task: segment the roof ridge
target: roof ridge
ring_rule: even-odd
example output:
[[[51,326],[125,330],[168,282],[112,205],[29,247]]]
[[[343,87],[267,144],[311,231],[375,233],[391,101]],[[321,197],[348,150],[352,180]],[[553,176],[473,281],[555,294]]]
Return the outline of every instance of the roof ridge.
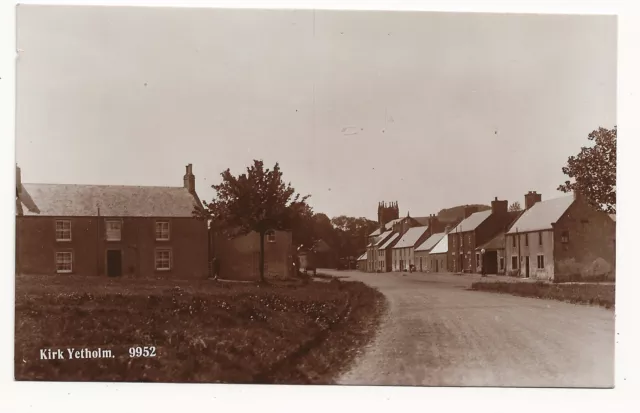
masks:
[[[67,183],[48,183],[26,182],[22,182],[21,185],[36,185],[59,186],[80,186],[105,187],[119,187],[142,188],[152,188],[175,189],[183,189],[187,190],[187,188],[180,186],[174,186],[152,185],[135,185],[113,184],[89,184]]]

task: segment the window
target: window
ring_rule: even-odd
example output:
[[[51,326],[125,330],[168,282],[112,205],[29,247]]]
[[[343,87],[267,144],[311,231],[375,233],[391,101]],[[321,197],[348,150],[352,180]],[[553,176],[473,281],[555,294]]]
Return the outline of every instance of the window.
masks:
[[[267,242],[271,243],[275,243],[276,241],[276,234],[274,230],[270,230],[266,232],[266,234]]]
[[[159,271],[167,271],[171,269],[171,261],[172,255],[170,249],[156,249],[155,254],[155,269]]]
[[[71,220],[56,220],[56,241],[71,241]]]
[[[480,266],[480,254],[478,253],[477,252],[475,257],[476,261],[476,266]]]
[[[71,273],[72,271],[73,254],[69,251],[64,252],[56,252],[55,258],[56,262],[56,273]]]
[[[512,247],[516,247],[516,236],[512,236]]]
[[[504,257],[500,257],[499,261],[499,265],[500,271],[503,271],[504,269]]]
[[[170,229],[169,222],[167,221],[157,221],[155,225],[156,239],[157,240],[162,241],[166,241],[170,239]]]
[[[525,242],[525,246],[528,246],[529,245],[528,238],[528,234],[524,234]]]
[[[543,239],[542,232],[540,232],[539,231],[538,236],[539,245],[543,245]]]
[[[544,255],[538,255],[537,258],[537,268],[540,269],[544,269]]]
[[[455,249],[456,246],[456,238],[452,238],[452,244]]]
[[[518,257],[516,256],[512,256],[512,269],[518,269],[519,265],[518,261]]]
[[[118,220],[106,220],[106,241],[121,241],[121,235],[122,221]]]
[[[561,242],[564,244],[568,244],[569,242],[569,235],[568,231],[563,231],[561,235]]]

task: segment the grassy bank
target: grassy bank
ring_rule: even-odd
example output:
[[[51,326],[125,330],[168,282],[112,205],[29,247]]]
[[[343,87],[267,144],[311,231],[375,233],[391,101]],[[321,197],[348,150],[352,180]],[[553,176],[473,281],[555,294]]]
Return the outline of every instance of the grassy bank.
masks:
[[[372,337],[384,304],[384,296],[361,283],[329,282],[311,282],[305,285],[274,285],[264,286],[196,281],[113,279],[98,277],[22,277],[16,277],[16,315],[15,376],[17,380],[201,382],[254,383],[331,383],[333,377],[353,360],[357,349]],[[40,349],[61,349],[66,357],[69,348],[111,350],[113,358],[58,360],[40,360]],[[129,348],[155,346],[156,357],[130,357]]]
[[[607,308],[613,308],[615,305],[615,285],[611,284],[554,284],[539,282],[534,283],[528,282],[474,282],[471,287],[473,290],[504,293],[520,296],[550,299],[574,303],[597,305]]]

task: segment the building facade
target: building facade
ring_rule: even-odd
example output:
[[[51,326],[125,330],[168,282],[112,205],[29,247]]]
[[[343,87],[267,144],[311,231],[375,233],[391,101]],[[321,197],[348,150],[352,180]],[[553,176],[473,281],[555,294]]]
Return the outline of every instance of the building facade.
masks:
[[[605,213],[594,209],[578,193],[574,195],[543,201],[538,197],[528,204],[526,210],[506,234],[507,273],[511,275],[544,280],[565,281],[570,280],[615,279],[615,222]],[[536,193],[528,192],[529,196]]]
[[[219,277],[222,279],[251,281],[260,280],[260,236],[256,231],[248,234],[230,238],[221,233],[213,231],[212,254],[219,262]],[[293,276],[293,259],[294,255],[291,231],[277,231],[273,230],[266,233],[264,239],[264,274],[266,279],[285,279]]]
[[[205,220],[194,218],[194,211],[202,206],[195,190],[195,177],[192,172],[192,165],[187,165],[182,187],[153,187],[96,185],[32,184],[22,182],[21,171],[17,167],[16,232],[16,273],[21,274],[70,274],[104,276],[206,278],[208,274],[208,246],[207,224]]]

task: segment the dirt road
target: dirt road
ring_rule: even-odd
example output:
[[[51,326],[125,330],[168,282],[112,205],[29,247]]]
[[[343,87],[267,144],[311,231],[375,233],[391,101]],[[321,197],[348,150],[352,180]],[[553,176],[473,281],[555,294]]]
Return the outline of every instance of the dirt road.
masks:
[[[563,387],[609,387],[613,386],[614,334],[614,312],[602,308],[570,304],[554,301],[467,290],[471,283],[480,277],[414,273],[405,275],[392,273],[374,274],[355,272],[322,270],[323,273],[366,282],[382,291],[388,299],[389,307],[375,339],[356,360],[352,368],[337,379],[339,384],[384,385]]]

